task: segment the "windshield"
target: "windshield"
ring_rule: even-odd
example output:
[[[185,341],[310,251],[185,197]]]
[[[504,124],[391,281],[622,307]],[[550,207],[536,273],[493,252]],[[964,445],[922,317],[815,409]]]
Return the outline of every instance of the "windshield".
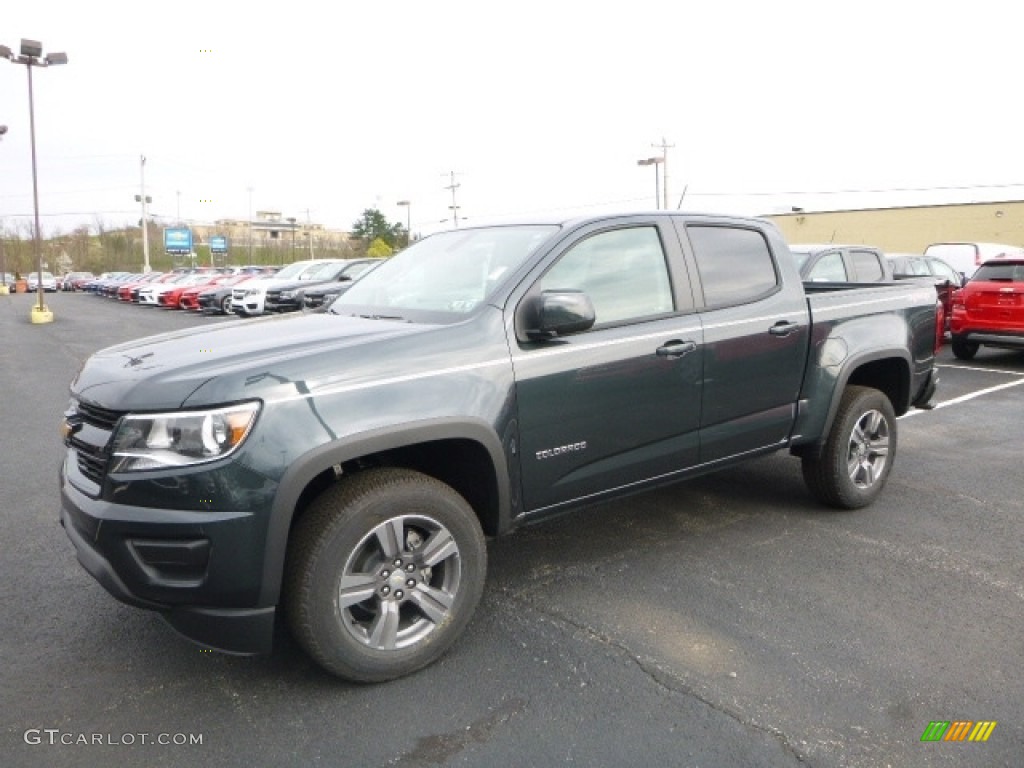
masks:
[[[394,256],[363,276],[330,307],[333,314],[379,314],[389,317],[402,317],[406,312],[419,310],[466,314],[482,304],[500,283],[514,272],[558,227],[536,225],[457,230],[436,234],[418,242]]]

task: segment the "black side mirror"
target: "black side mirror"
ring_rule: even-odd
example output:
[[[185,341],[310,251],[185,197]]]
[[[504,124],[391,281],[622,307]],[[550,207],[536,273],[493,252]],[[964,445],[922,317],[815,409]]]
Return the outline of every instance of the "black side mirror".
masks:
[[[595,311],[591,300],[587,294],[581,291],[560,290],[543,292],[530,300],[526,308],[525,327],[527,336],[533,339],[544,339],[585,331],[594,325],[596,318]]]

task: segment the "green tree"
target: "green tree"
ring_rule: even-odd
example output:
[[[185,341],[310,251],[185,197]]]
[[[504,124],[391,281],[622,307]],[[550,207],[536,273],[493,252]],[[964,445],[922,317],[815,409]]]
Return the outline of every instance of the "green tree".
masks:
[[[367,256],[373,258],[385,258],[389,257],[393,254],[394,250],[383,238],[376,238],[370,245],[367,250]]]
[[[404,236],[404,227],[399,223],[393,224],[389,223],[384,215],[378,209],[365,209],[362,215],[352,226],[352,234],[356,237],[371,243],[377,240],[383,240],[392,250]]]

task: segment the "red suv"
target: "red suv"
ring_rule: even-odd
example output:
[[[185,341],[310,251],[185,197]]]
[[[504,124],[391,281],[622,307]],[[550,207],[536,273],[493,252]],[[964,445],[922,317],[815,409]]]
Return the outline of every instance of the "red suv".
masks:
[[[1024,258],[1000,258],[984,262],[963,288],[954,292],[952,298],[952,313],[950,326],[953,352],[958,359],[971,360],[981,345],[1010,349],[1024,350]]]

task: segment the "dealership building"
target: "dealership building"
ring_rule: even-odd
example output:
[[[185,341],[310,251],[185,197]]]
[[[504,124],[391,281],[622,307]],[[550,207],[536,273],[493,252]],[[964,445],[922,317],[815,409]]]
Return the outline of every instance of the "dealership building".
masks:
[[[811,212],[796,208],[787,213],[769,215],[764,217],[775,222],[789,243],[838,243],[871,245],[890,252],[921,253],[929,244],[939,242],[993,242],[1024,247],[1024,200],[1011,201]]]

